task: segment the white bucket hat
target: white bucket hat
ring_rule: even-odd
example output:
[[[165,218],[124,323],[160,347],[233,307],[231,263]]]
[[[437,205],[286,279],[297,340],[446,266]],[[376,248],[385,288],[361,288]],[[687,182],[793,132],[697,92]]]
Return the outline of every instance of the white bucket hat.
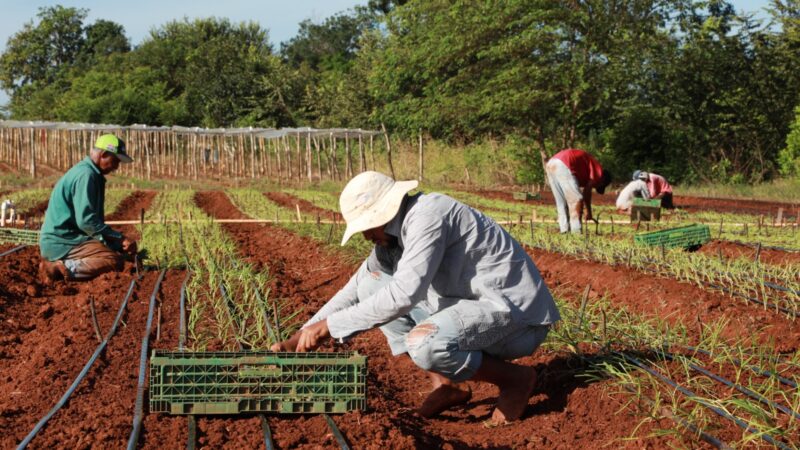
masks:
[[[373,171],[368,171],[360,174],[351,179],[342,191],[340,198],[340,208],[347,225],[341,245],[343,245],[356,233],[368,230],[388,223],[398,212],[405,194],[418,186],[418,181],[396,181],[386,175]]]

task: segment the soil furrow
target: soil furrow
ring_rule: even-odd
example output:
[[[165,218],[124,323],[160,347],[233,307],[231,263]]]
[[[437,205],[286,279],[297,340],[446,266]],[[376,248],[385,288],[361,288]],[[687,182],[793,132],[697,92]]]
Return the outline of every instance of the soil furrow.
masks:
[[[341,213],[335,211],[331,211],[317,206],[310,202],[287,193],[276,191],[266,192],[263,194],[273,202],[287,209],[294,210],[299,207],[302,213],[317,214],[321,219],[325,219],[341,221],[343,220]]]
[[[721,256],[727,259],[742,259],[754,260],[758,251],[758,261],[768,264],[775,265],[781,265],[800,264],[800,252],[788,252],[779,250],[762,248],[760,251],[755,247],[728,241],[720,240],[715,240],[703,245],[699,251],[710,256]]]
[[[674,204],[679,208],[691,212],[712,211],[726,213],[739,213],[768,216],[775,216],[782,207],[786,220],[790,221],[797,218],[800,208],[797,204],[754,200],[695,197],[685,196],[674,196]],[[551,192],[547,191],[540,192],[541,199],[529,200],[517,200],[513,198],[513,193],[509,192],[489,190],[478,190],[473,193],[489,199],[496,199],[509,202],[544,205],[552,205],[555,213],[555,203]],[[610,193],[603,195],[593,195],[591,203],[599,205],[615,205],[616,196]]]
[[[0,447],[9,448],[17,444],[43,415],[52,408],[78,374],[99,343],[90,320],[89,299],[93,297],[102,334],[106,333],[111,325],[133,275],[128,271],[124,273],[108,273],[86,283],[58,282],[51,286],[42,287],[35,278],[39,259],[37,247],[30,247],[19,254],[7,265],[3,265],[0,275],[13,288],[1,293],[3,324],[2,335],[6,337],[0,345],[2,357],[9,362],[3,366],[0,388],[2,394],[0,404],[0,427],[8,431],[0,437]],[[92,389],[96,377],[112,359],[107,351],[105,359],[99,360],[76,392],[67,408],[88,390]],[[58,422],[60,413],[53,418],[48,426],[70,435],[77,436],[84,424],[77,425],[71,430]],[[51,442],[62,443],[63,436]],[[35,445],[46,441],[35,439]]]
[[[700,324],[707,324],[720,319],[727,321],[721,336],[732,341],[750,335],[763,345],[774,342],[779,352],[792,352],[800,348],[800,331],[795,322],[781,314],[766,310],[756,305],[671,278],[664,278],[627,268],[580,260],[559,254],[528,248],[528,252],[537,264],[549,286],[568,291],[570,297],[579,298],[586,286],[591,285],[590,300],[607,295],[615,305],[626,308],[632,312],[652,317],[658,317],[672,323],[685,325],[695,338],[700,337]]]
[[[369,411],[338,416],[336,420],[354,448],[454,448],[542,446],[547,447],[591,448],[609,444],[631,448],[669,445],[673,438],[663,437],[622,441],[641,422],[641,416],[625,410],[620,399],[609,396],[603,385],[586,381],[575,376],[573,359],[539,352],[535,357],[522,358],[521,363],[538,366],[549,374],[543,384],[544,392],[533,397],[526,418],[512,426],[490,429],[484,428],[483,421],[489,418],[497,392],[488,385],[472,383],[473,401],[468,407],[446,413],[440,418],[425,421],[412,413],[428,392],[427,377],[405,357],[392,358],[380,330],[373,330],[357,337],[347,346],[369,356]],[[244,258],[253,264],[267,266],[274,280],[272,294],[289,300],[298,307],[304,307],[302,318],[306,319],[345,283],[354,267],[336,263],[337,257],[328,253],[316,242],[271,225],[245,224],[224,224],[225,229],[234,237]],[[328,440],[322,439],[310,425],[322,423],[320,416],[307,418],[270,418],[280,448],[328,446]],[[245,218],[222,193],[209,192],[197,194],[196,201],[208,214],[218,218]],[[642,424],[641,435],[657,426],[672,427],[668,422]],[[331,271],[338,274],[334,281],[320,285],[320,280],[331,277]],[[323,273],[308,271],[314,267],[332,267]]]

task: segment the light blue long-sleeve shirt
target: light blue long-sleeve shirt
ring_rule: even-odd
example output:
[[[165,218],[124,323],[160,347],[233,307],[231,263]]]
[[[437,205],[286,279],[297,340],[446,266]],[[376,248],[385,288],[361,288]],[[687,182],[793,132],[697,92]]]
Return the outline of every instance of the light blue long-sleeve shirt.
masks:
[[[357,275],[352,276],[349,281],[306,325],[325,319],[332,337],[340,339],[388,323],[405,314],[423,300],[434,313],[461,299],[491,302],[496,306],[499,314],[508,314],[512,321],[532,325],[549,325],[559,320],[560,316],[551,295],[534,263],[518,242],[493,220],[476,210],[445,195],[433,193],[416,195],[405,199],[398,213],[385,227],[385,232],[398,238],[397,248],[375,247],[364,263],[369,271],[383,271],[393,276],[392,281],[369,298],[359,300]]]

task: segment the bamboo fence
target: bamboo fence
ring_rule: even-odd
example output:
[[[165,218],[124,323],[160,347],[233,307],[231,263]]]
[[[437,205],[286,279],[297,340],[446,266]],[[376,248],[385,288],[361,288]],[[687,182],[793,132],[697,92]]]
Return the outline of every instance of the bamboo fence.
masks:
[[[0,161],[19,173],[28,173],[35,179],[42,166],[62,173],[87,155],[100,134],[113,133],[125,140],[128,154],[134,159],[134,163],[121,165],[117,172],[123,175],[147,180],[165,178],[196,180],[214,178],[265,178],[278,181],[285,180],[309,181],[328,180],[345,180],[362,171],[368,170],[368,156],[375,168],[375,135],[386,134],[382,131],[337,128],[332,129],[294,128],[272,129],[258,128],[212,129],[180,127],[127,126],[46,122],[0,121]],[[387,158],[391,158],[391,151],[387,150]]]

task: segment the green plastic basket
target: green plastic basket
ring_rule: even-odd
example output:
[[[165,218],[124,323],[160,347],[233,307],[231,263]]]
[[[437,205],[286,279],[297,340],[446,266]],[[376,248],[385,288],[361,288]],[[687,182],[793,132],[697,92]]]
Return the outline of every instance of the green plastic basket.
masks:
[[[652,246],[662,246],[666,248],[671,248],[680,247],[687,248],[701,245],[707,242],[711,239],[710,230],[707,225],[697,224],[669,229],[639,234],[634,236],[634,243]]]
[[[631,210],[631,221],[649,221],[653,219],[660,220],[661,202],[659,199],[650,200],[646,200],[639,198],[635,198]]]
[[[31,245],[38,245],[39,239],[39,230],[34,230],[11,228],[0,228],[0,243],[24,244]]]
[[[230,352],[176,352],[155,350],[150,358],[149,387],[149,411],[173,414],[208,414],[273,413],[341,413],[366,409],[366,357],[356,353],[307,353],[252,351]]]
[[[654,199],[646,200],[642,198],[634,198],[633,203],[634,206],[640,206],[660,208],[661,206],[661,200],[659,199]]]

